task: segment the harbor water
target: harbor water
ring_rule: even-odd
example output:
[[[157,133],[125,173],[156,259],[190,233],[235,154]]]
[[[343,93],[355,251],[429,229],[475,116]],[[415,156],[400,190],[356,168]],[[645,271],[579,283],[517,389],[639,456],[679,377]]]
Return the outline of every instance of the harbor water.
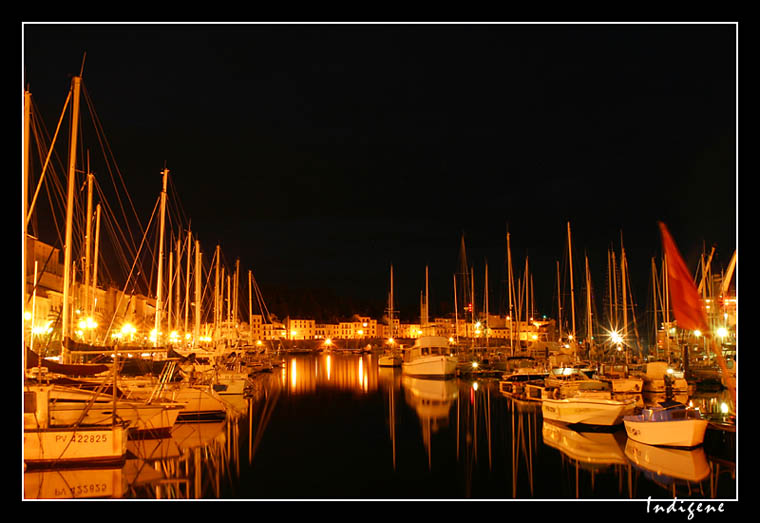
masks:
[[[127,461],[122,466],[28,471],[24,473],[24,499],[91,499],[350,500],[556,500],[737,499],[737,483],[734,435],[710,429],[703,445],[689,450],[644,445],[627,439],[623,426],[602,430],[579,429],[542,420],[540,403],[515,400],[499,392],[498,378],[417,379],[402,374],[401,368],[378,367],[376,354],[286,355],[272,373],[256,374],[249,395],[226,397],[234,408],[223,421],[176,423],[169,438],[129,440]],[[693,394],[692,402],[709,410],[724,400],[725,391]]]

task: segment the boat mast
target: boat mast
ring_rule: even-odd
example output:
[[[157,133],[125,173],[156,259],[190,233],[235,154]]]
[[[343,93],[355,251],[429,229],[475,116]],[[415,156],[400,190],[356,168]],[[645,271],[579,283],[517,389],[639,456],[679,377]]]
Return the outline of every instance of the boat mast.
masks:
[[[79,103],[81,76],[74,76],[72,80],[73,99],[68,172],[67,203],[64,248],[63,300],[62,321],[62,346],[61,357],[64,364],[69,363],[69,355],[66,347],[68,338],[71,319],[70,289],[72,268],[72,257],[71,250],[73,218],[73,205],[75,184],[76,150],[77,144]]]
[[[488,279],[488,265],[486,260],[485,267],[485,283],[484,287],[485,303],[485,328],[486,348],[490,347],[489,346],[489,337],[488,326],[489,314],[489,310]]]
[[[394,286],[393,281],[393,266],[391,263],[390,270],[390,282],[389,305],[389,311],[390,333],[390,338],[395,340],[395,331],[394,333],[395,326],[393,317],[394,299],[393,290]]]
[[[249,305],[249,344],[253,344],[253,322],[252,299],[252,272],[249,268],[248,273],[248,287],[249,291],[248,293],[249,301],[248,299]]]
[[[175,283],[176,287],[175,296],[175,310],[174,314],[175,330],[179,330],[180,318],[179,314],[180,298],[180,277],[181,255],[181,241],[180,234],[178,231],[176,250],[176,262]]]
[[[454,301],[455,317],[455,335],[457,346],[459,342],[458,337],[458,322],[457,297],[456,286],[457,288],[456,281],[456,274],[453,274]]]
[[[621,258],[620,262],[621,274],[622,301],[623,305],[623,336],[625,351],[625,362],[628,363],[629,354],[628,353],[628,343],[625,341],[628,335],[627,314],[627,307],[626,264],[625,252],[622,240],[622,231],[621,234]]]
[[[557,286],[558,315],[558,340],[561,341],[562,337],[562,316],[561,297],[560,274],[559,260],[556,260]]]
[[[570,280],[571,296],[572,324],[572,338],[574,345],[576,338],[574,296],[573,272],[572,259],[572,253],[571,234],[570,223],[568,220],[567,225],[568,242],[569,260]],[[577,360],[577,349],[574,351],[576,352],[575,356]]]
[[[89,169],[89,157],[88,160],[87,187],[86,227],[85,225],[85,254],[84,271],[85,275],[84,280],[84,296],[83,311],[89,311],[90,263],[90,250],[92,227],[92,213],[93,183],[93,175]]]
[[[98,270],[99,248],[101,213],[101,206],[99,202],[96,206],[95,244],[94,248],[93,267],[92,290],[92,298],[90,302],[90,316],[94,318],[97,298],[96,299],[97,280]],[[92,332],[94,338],[95,333],[94,328]]]
[[[513,323],[514,314],[513,305],[513,297],[514,291],[511,253],[510,238],[510,233],[507,231],[507,246],[508,268],[508,278],[509,311],[510,327],[510,340],[511,356],[514,356],[514,346]]]
[[[587,291],[586,295],[587,309],[587,342],[589,350],[589,358],[593,349],[593,332],[592,313],[591,290],[591,281],[588,257],[586,253],[585,258],[586,286]]]
[[[185,303],[184,326],[184,330],[186,336],[188,332],[189,313],[190,295],[190,272],[191,250],[191,233],[188,228],[187,243],[187,257],[186,268],[185,291]]]
[[[195,310],[194,343],[194,347],[199,346],[200,336],[201,303],[201,254],[199,240],[196,239],[195,244]]]
[[[162,172],[162,189],[161,196],[160,219],[159,247],[158,260],[158,269],[156,299],[155,328],[155,336],[154,347],[158,347],[160,334],[161,322],[161,314],[163,306],[162,299],[163,256],[165,225],[165,213],[167,190],[167,178],[169,170],[165,167]]]
[[[657,273],[656,269],[655,260],[653,256],[651,259],[652,276],[653,296],[653,305],[654,343],[656,358],[657,356],[657,333],[658,329],[657,314]]]

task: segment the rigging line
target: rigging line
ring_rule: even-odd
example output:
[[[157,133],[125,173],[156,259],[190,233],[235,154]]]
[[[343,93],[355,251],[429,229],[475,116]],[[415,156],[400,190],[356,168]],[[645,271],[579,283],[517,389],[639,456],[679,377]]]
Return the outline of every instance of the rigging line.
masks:
[[[118,226],[118,230],[125,246],[131,249],[131,253],[136,252],[136,246],[131,235],[125,234],[119,222],[116,218],[116,214],[113,210],[113,208],[110,203],[100,182],[98,177],[93,177],[98,195],[105,211],[112,216],[114,223]],[[128,222],[125,217],[124,225],[128,228]],[[132,243],[127,243],[129,239]]]
[[[130,282],[132,272],[136,265],[139,258],[140,251],[145,243],[145,239],[147,238],[147,230],[146,230],[137,254],[134,259],[130,273],[127,278],[127,281],[117,303],[107,330],[104,336],[104,339],[108,339],[108,335],[118,312],[123,298],[126,293],[127,288]],[[160,198],[158,198],[154,207],[148,226],[149,226],[155,216],[159,204]]]
[[[40,178],[26,217],[26,224],[28,224],[34,209],[37,197],[44,179],[49,161],[54,149],[54,145],[58,135],[71,95],[71,91],[70,89],[60,116],[52,142],[50,145],[41,173]],[[37,114],[35,109],[32,114]],[[36,105],[32,106],[36,109]]]
[[[128,244],[127,238],[124,234],[118,221],[113,213],[111,206],[105,198],[101,186],[96,182],[96,186],[101,203],[103,211],[104,222],[110,233],[112,247],[117,251],[117,259],[122,261],[122,266],[126,269],[128,266],[127,260],[136,256],[136,247]]]
[[[140,232],[144,234],[144,229],[138,215],[125,183],[122,175],[116,163],[114,154],[108,141],[105,135],[104,129],[96,112],[93,103],[86,86],[83,81],[82,85],[84,98],[89,109],[95,131],[104,154],[104,161],[106,161],[108,171],[113,183],[123,216],[126,221],[127,217],[119,192],[111,167],[111,163],[105,153],[107,151],[112,159],[114,169],[117,173],[120,181],[132,210],[137,221]],[[133,245],[135,243],[134,238],[132,238]]]

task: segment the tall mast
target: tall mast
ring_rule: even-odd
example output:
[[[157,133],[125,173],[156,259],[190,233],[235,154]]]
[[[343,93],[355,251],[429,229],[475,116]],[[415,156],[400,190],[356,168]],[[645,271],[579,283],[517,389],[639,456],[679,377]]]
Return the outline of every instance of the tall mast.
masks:
[[[562,317],[561,296],[560,273],[559,260],[556,260],[557,286],[558,315],[558,340],[562,340]]]
[[[457,297],[456,286],[457,288],[456,279],[456,274],[454,274],[453,277],[454,299],[455,321],[455,335],[457,346],[459,341],[458,338],[458,312]]]
[[[593,331],[592,314],[591,291],[591,281],[588,257],[586,254],[585,259],[586,285],[587,293],[586,297],[587,305],[587,341],[589,349],[589,354],[590,356],[593,346]]]
[[[171,249],[169,249],[168,258],[168,269],[167,273],[168,277],[167,302],[167,333],[170,333],[172,330],[172,313],[173,279],[173,253]]]
[[[64,260],[63,289],[62,334],[62,350],[61,354],[63,363],[69,363],[69,355],[66,347],[71,319],[70,290],[72,266],[72,255],[71,250],[73,218],[73,205],[75,184],[76,150],[77,146],[79,102],[81,76],[74,76],[72,80],[73,99],[68,172],[67,205],[66,216],[65,239],[64,245],[65,249]]]
[[[625,350],[626,363],[628,363],[628,346],[625,340],[628,336],[627,315],[627,307],[626,264],[625,251],[622,242],[622,236],[621,239],[621,262],[620,260],[621,274],[622,300],[623,304],[623,335]]]
[[[85,260],[84,267],[85,271],[84,286],[84,299],[83,308],[86,312],[90,309],[89,304],[90,269],[90,250],[92,227],[92,210],[93,188],[93,177],[88,168],[87,181],[87,188],[88,186],[87,197],[86,224],[85,229]]]
[[[249,289],[248,295],[249,301],[248,299],[249,305],[249,344],[253,344],[253,327],[252,292],[252,272],[249,268],[248,273],[248,291]]]
[[[394,292],[393,271],[393,266],[391,263],[390,270],[390,281],[389,304],[389,310],[390,332],[390,338],[395,339],[395,331],[394,333],[395,326],[393,317],[394,301],[394,297],[393,290]]]
[[[654,256],[651,259],[652,276],[653,296],[653,311],[654,339],[654,343],[655,351],[657,351],[657,334],[658,330],[657,313],[657,284],[656,286],[657,274]]]
[[[180,320],[179,312],[180,298],[180,277],[181,255],[181,239],[178,231],[176,247],[176,259],[175,282],[176,289],[175,294],[175,303],[174,322],[175,330],[179,330]]]
[[[186,336],[188,332],[189,311],[190,297],[189,287],[190,285],[190,272],[191,250],[191,233],[188,228],[187,243],[187,257],[186,268],[185,291],[185,308],[184,331]]]
[[[194,321],[195,319],[194,332],[194,347],[199,346],[200,336],[201,303],[201,253],[199,240],[196,239],[195,244],[195,300]]]
[[[158,260],[158,269],[156,299],[155,330],[156,336],[154,346],[159,347],[159,342],[161,323],[161,314],[163,306],[162,299],[163,259],[165,224],[165,212],[167,192],[167,178],[169,170],[164,168],[162,172],[162,187],[161,198],[160,221],[159,249]]]
[[[429,268],[426,264],[425,273],[425,305],[424,309],[425,315],[424,321],[426,327],[429,323]]]
[[[489,343],[488,321],[489,319],[489,310],[488,279],[488,265],[486,261],[485,266],[485,276],[484,274],[485,282],[484,288],[485,302],[485,330],[486,346],[488,349]]]
[[[214,320],[213,325],[215,338],[218,334],[220,313],[220,292],[219,288],[220,282],[219,266],[220,254],[220,247],[218,243],[215,252],[215,276],[214,299]]]
[[[573,270],[572,259],[572,251],[571,234],[570,223],[568,220],[567,224],[568,244],[570,277],[571,299],[572,323],[572,334],[573,342],[576,343],[576,326],[575,319],[574,296]],[[576,356],[577,359],[577,353]]]
[[[612,269],[613,308],[614,329],[617,330],[619,325],[618,320],[618,308],[617,301],[618,297],[617,290],[617,271],[615,254],[613,249],[611,253]]]
[[[90,302],[90,316],[94,318],[96,305],[96,296],[98,269],[99,247],[101,212],[101,206],[99,202],[96,206],[95,244],[93,264],[92,293],[92,298]],[[94,330],[92,332],[94,336]]]
[[[514,319],[513,300],[514,289],[513,282],[513,276],[510,241],[510,233],[507,231],[507,246],[508,268],[508,273],[507,277],[508,283],[509,308],[510,328],[510,341],[511,355],[514,356],[514,346],[513,323]]]

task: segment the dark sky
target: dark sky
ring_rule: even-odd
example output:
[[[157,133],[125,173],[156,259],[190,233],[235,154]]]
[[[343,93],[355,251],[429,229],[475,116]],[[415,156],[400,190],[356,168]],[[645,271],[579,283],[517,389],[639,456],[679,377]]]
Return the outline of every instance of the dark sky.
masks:
[[[241,270],[252,269],[269,302],[295,315],[333,306],[339,296],[342,305],[376,314],[385,307],[390,263],[394,264],[396,304],[412,318],[417,312],[426,263],[430,267],[432,312],[451,313],[452,274],[457,270],[460,238],[464,234],[470,264],[475,267],[476,293],[482,292],[484,265],[487,259],[492,312],[502,299],[508,228],[516,273],[521,272],[528,254],[539,311],[556,316],[556,261],[567,262],[566,223],[572,224],[576,294],[583,274],[583,253],[588,252],[597,295],[605,293],[608,247],[620,252],[621,231],[640,305],[645,305],[650,284],[650,258],[661,254],[657,219],[666,222],[690,267],[695,267],[701,250],[717,243],[715,266],[725,268],[737,244],[736,24],[495,24],[111,25],[31,24],[23,26],[23,85],[28,85],[49,129],[54,129],[73,74],[78,72],[86,51],[83,79],[130,192],[146,222],[158,196],[164,164],[170,169],[174,191],[208,254],[219,242],[227,260],[241,259]]]

